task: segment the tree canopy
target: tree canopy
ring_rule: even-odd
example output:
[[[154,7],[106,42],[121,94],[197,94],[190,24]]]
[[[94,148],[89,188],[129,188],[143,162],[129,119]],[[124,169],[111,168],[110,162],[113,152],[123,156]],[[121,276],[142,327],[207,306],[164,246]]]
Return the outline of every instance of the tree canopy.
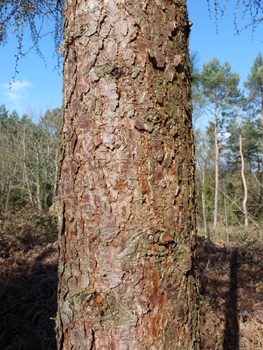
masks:
[[[263,103],[263,57],[262,53],[259,53],[254,61],[250,74],[247,75],[247,82],[244,83],[244,85],[247,89],[251,100],[257,107],[261,108]]]
[[[222,110],[228,107],[230,103],[234,103],[236,99],[239,95],[238,82],[239,84],[239,75],[235,72],[231,72],[231,66],[227,61],[221,66],[220,61],[217,57],[215,57],[206,63],[207,64],[203,63],[202,71],[200,74],[202,93],[203,97],[210,103],[214,104],[216,101],[218,109]]]

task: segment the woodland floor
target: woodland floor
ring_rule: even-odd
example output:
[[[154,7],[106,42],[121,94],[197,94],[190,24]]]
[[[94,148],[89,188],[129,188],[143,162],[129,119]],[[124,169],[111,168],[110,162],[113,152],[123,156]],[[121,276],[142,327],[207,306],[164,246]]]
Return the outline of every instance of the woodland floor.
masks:
[[[57,234],[56,229],[49,216],[44,214],[40,215],[27,205],[13,214],[9,213],[0,217],[0,350],[55,350],[56,346],[54,326],[54,318],[56,314],[57,262]],[[212,237],[210,242],[205,242],[202,237],[198,237],[198,267],[200,278],[200,316],[202,349],[244,350],[263,350],[263,243],[261,239],[255,237],[255,233],[242,231],[239,236],[238,231],[230,239],[228,244],[222,237]]]

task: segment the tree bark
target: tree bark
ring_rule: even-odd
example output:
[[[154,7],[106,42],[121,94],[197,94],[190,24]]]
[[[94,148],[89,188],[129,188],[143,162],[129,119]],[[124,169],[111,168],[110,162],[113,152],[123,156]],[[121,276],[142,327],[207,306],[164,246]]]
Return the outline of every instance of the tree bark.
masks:
[[[199,349],[198,314],[198,296],[195,265],[195,249],[196,243],[194,185],[194,150],[192,133],[188,42],[189,24],[185,0],[164,1],[122,0],[66,0],[65,6],[64,41],[61,49],[64,53],[63,86],[63,142],[59,189],[59,273],[58,310],[56,324],[58,349],[106,349],[132,350],[161,349]]]
[[[217,108],[217,104],[215,101],[215,128],[214,132],[215,138],[215,189],[214,208],[214,217],[213,228],[216,232],[217,226],[218,206],[218,201],[219,181],[219,155],[218,136],[218,121]]]

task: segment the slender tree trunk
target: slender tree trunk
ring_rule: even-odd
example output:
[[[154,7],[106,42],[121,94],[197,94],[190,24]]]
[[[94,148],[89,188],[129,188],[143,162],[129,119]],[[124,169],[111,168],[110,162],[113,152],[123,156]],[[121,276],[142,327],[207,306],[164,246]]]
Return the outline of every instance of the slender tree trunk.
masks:
[[[8,189],[5,200],[5,204],[4,209],[5,213],[7,212],[9,207],[9,203],[11,191],[11,182],[12,181],[8,182]]]
[[[23,129],[23,130],[22,149],[23,147],[23,175],[22,184],[22,188],[25,189],[26,175],[26,146],[25,141],[26,137],[25,126]]]
[[[226,195],[226,191],[224,183],[224,179],[223,182],[223,191],[224,201],[225,217],[225,222],[227,237],[227,241],[229,244],[229,238],[228,223],[227,210]]]
[[[248,225],[248,218],[247,205],[246,207],[247,201],[247,196],[248,198],[247,191],[247,187],[245,175],[244,171],[245,167],[244,158],[242,148],[242,142],[241,127],[241,123],[239,111],[239,106],[238,108],[238,116],[239,134],[240,153],[241,159],[241,173],[244,190],[243,209],[245,217],[245,226],[247,229]]]
[[[58,349],[119,350],[199,349],[198,316],[197,306],[198,298],[195,267],[195,248],[196,244],[194,186],[194,153],[191,118],[190,83],[188,49],[189,25],[185,0],[147,2],[142,0],[108,0],[102,1],[66,0],[65,5],[64,43],[60,49],[64,49],[63,121],[63,143],[59,190],[60,210],[58,220],[60,229],[59,240],[59,276],[57,329]]]
[[[29,181],[27,173],[28,172],[26,164],[26,131],[24,126],[23,131],[23,141],[22,145],[23,149],[23,179],[22,186],[24,190],[28,192],[30,203],[31,201],[32,207],[34,204],[32,194],[30,187]]]
[[[4,211],[7,212],[9,208],[9,204],[10,200],[11,192],[13,188],[14,180],[14,178],[16,174],[17,168],[17,164],[13,164],[15,163],[8,157],[7,163],[7,167],[9,170],[6,181],[7,191],[5,200]]]
[[[263,83],[261,86],[261,103],[260,107],[261,111],[261,116],[262,128],[263,126]]]
[[[205,236],[205,240],[208,240],[209,238],[208,232],[207,229],[206,217],[205,202],[205,197],[204,190],[202,187],[202,206],[203,218],[204,230]]]
[[[30,201],[33,207],[34,203],[31,187],[30,189],[30,183],[28,179],[28,177],[26,174],[26,181],[27,189]]]
[[[207,228],[206,213],[206,209],[205,190],[205,170],[204,172],[205,167],[205,163],[204,148],[204,142],[202,139],[202,164],[203,162],[201,169],[201,179],[202,203],[203,221],[205,237],[206,241],[208,239],[209,241],[209,236]]]
[[[224,200],[225,216],[225,225],[227,230],[228,226],[228,222],[227,211],[226,196],[225,195],[226,191],[224,183],[224,179],[223,181],[223,188]]]
[[[47,169],[45,164],[45,169],[43,169],[42,173],[43,177],[42,182],[42,199],[41,203],[42,205],[42,209],[43,209],[47,208],[47,204],[48,194],[47,184],[49,179],[48,178],[48,167]]]
[[[260,157],[261,159],[260,158],[259,171],[259,175],[258,173],[260,183],[262,184],[262,169],[261,171],[263,164],[263,138],[262,140],[262,145]],[[263,83],[261,86],[261,113],[262,129],[263,127]],[[260,204],[262,203],[262,199],[263,195],[262,187],[260,187]]]
[[[215,138],[215,189],[214,208],[214,219],[213,228],[216,232],[217,227],[218,207],[218,201],[219,181],[219,155],[218,136],[218,121],[217,108],[217,104],[215,101],[215,128],[214,132]]]
[[[26,131],[24,126],[23,133],[23,187],[28,193],[30,201],[33,207],[34,203],[32,192],[32,189],[30,188],[30,184],[29,180],[28,171],[26,164]]]
[[[57,193],[58,173],[59,175],[58,159],[58,150],[57,148],[55,155],[55,173],[53,186],[53,190],[52,203],[54,203]]]
[[[261,172],[261,157],[259,151],[257,154],[257,162],[258,174],[262,173]],[[251,172],[251,167],[249,169]]]
[[[41,168],[39,164],[39,160],[37,158],[37,165],[36,182],[36,188],[37,202],[37,206],[39,211],[42,211],[41,196],[40,189],[41,185],[40,183],[41,177],[40,179],[41,175],[40,177]]]

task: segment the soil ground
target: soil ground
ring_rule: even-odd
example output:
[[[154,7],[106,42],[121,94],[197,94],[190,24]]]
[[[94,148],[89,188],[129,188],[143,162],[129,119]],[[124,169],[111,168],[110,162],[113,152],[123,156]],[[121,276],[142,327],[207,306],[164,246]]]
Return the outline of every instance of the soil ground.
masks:
[[[29,205],[15,212],[0,216],[0,350],[56,350],[54,323],[57,307],[56,303],[57,281],[57,232],[54,224],[47,214],[38,214]],[[228,242],[224,240],[220,236],[214,237],[208,242],[201,237],[198,238],[198,267],[200,282],[200,306],[201,348],[215,350],[219,349],[228,350],[263,350],[263,242],[251,232],[238,235],[238,231]]]
[[[198,265],[200,280],[200,314],[201,336],[201,349],[246,350],[263,350],[263,242],[252,232],[240,232],[236,232],[233,240],[225,241],[218,236],[209,242],[199,237],[198,242]]]

